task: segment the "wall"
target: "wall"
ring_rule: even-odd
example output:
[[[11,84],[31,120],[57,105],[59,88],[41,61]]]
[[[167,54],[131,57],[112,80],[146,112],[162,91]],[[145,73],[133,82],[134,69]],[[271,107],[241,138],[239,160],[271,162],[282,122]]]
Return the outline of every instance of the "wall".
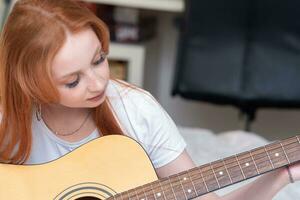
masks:
[[[146,44],[147,48],[146,51],[145,78],[144,87],[154,95],[175,121],[177,125],[198,127],[210,129],[216,132],[220,132],[239,129],[244,129],[245,123],[244,119],[241,119],[238,109],[228,106],[218,106],[206,103],[186,100],[179,97],[172,97],[170,96],[176,59],[176,54],[178,35],[178,31],[174,25],[174,20],[175,14],[169,13],[158,13],[159,23],[159,33],[156,39]],[[274,139],[284,138],[295,134],[300,133],[300,110],[280,110],[270,109],[268,110],[260,110],[257,114],[256,120],[252,125],[252,131],[258,133],[267,138]]]

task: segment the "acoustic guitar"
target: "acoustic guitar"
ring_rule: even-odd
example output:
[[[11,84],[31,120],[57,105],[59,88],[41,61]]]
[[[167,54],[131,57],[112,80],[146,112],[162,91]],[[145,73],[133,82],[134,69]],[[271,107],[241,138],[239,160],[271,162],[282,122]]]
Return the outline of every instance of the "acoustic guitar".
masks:
[[[98,138],[78,148],[72,152],[58,159],[45,164],[33,165],[22,165],[0,164],[0,200],[76,200],[98,199],[119,200],[160,200],[171,199],[182,200],[191,199],[219,189],[224,187],[299,161],[300,157],[300,143],[299,136],[296,136],[220,160],[173,175],[169,177],[158,180],[157,176],[152,164],[144,150],[138,143],[126,136],[112,135]]]

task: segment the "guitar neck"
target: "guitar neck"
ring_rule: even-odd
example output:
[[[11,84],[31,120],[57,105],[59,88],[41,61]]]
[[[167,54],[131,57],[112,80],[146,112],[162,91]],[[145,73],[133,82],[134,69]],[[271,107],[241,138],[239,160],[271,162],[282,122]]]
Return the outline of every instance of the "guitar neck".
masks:
[[[245,152],[206,164],[180,173],[139,187],[116,195],[108,199],[117,199],[159,200],[172,199],[181,200],[185,200],[194,198],[236,183],[265,173],[284,166],[292,164],[300,160],[300,136],[295,136],[284,140],[276,142]]]

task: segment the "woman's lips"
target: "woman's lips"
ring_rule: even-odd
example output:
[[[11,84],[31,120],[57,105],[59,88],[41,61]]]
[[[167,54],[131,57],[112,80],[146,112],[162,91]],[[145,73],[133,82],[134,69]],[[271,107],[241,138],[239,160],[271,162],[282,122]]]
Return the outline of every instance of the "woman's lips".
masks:
[[[90,101],[97,101],[101,99],[105,93],[104,92],[94,97],[87,99]]]

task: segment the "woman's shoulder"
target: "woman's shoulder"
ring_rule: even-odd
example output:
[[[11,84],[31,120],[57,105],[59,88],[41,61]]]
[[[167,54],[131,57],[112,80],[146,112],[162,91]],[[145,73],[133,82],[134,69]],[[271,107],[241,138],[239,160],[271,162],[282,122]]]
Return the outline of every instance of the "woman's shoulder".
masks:
[[[109,98],[110,102],[112,102],[114,108],[118,109],[122,108],[131,113],[133,112],[135,116],[137,116],[151,118],[158,114],[162,112],[162,109],[160,105],[157,101],[151,94],[151,93],[147,91],[129,83],[122,81],[118,80],[115,80],[111,81]]]
[[[157,104],[157,102],[155,98],[153,97],[151,93],[137,86],[121,80],[111,80],[110,82],[109,97],[114,98],[118,98],[122,99],[126,101],[130,101],[133,103],[144,103]]]

